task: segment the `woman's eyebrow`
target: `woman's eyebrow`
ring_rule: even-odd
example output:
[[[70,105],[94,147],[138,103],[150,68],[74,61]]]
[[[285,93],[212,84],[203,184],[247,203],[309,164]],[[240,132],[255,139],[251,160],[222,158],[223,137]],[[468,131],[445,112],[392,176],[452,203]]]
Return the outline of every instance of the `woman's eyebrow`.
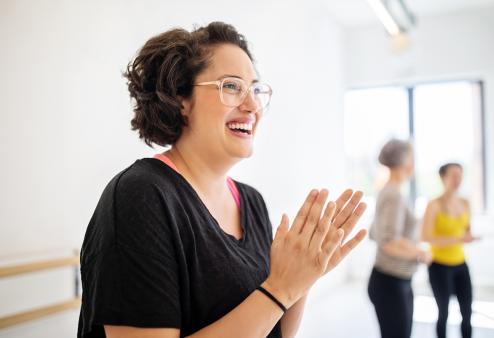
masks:
[[[221,76],[216,80],[221,80],[228,77],[237,78],[245,81],[241,76],[229,74],[225,74]],[[259,82],[259,79],[255,79],[251,81],[251,83],[255,83]]]

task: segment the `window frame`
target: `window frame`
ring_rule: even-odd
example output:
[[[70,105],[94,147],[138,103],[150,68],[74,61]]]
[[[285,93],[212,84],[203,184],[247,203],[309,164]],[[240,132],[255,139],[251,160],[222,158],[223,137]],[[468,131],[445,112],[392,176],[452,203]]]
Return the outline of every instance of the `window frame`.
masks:
[[[478,86],[479,98],[479,112],[480,116],[474,118],[478,121],[480,129],[480,134],[474,141],[474,145],[479,141],[480,153],[480,167],[481,175],[480,179],[481,195],[481,199],[479,207],[479,211],[483,213],[487,212],[487,207],[490,201],[489,182],[487,176],[487,135],[485,97],[485,85],[483,79],[471,78],[460,78],[456,79],[435,80],[419,81],[411,83],[393,83],[363,86],[354,86],[347,88],[346,92],[354,90],[361,90],[381,88],[400,88],[404,90],[408,99],[408,128],[409,136],[412,141],[415,139],[415,124],[414,120],[415,114],[415,91],[418,86],[436,84],[463,82]],[[417,182],[415,174],[411,178],[409,185],[410,192],[409,197],[412,208],[415,208],[415,202],[418,197],[417,192]]]

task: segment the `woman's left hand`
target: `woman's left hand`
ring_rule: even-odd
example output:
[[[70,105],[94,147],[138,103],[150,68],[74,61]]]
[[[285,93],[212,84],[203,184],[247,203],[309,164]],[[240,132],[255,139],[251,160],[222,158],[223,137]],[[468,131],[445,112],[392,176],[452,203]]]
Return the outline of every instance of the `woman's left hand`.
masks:
[[[472,242],[480,240],[481,238],[477,236],[473,236],[470,232],[468,232],[463,236],[462,241],[464,243],[472,243]]]
[[[344,236],[342,243],[353,230],[357,222],[363,214],[366,208],[366,204],[360,201],[364,194],[360,191],[354,192],[350,189],[346,189],[336,201],[336,211],[331,224],[332,227],[340,228],[344,230]],[[366,229],[362,229],[357,232],[358,233],[345,243],[339,246],[334,252],[328,263],[325,273],[327,273],[339,264],[343,258],[359,244],[365,237],[366,233]]]

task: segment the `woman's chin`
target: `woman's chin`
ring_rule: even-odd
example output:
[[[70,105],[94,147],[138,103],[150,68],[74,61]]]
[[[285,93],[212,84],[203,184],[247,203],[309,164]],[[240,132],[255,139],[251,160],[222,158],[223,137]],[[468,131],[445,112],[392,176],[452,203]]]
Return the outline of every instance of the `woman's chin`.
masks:
[[[233,150],[229,151],[230,156],[240,160],[245,159],[246,159],[252,156],[253,152],[253,148],[251,147],[244,147],[240,148],[232,149]]]

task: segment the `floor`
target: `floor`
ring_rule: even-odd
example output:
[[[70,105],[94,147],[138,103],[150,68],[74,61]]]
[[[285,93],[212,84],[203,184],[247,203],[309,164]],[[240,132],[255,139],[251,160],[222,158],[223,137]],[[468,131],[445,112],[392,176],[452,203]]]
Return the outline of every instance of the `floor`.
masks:
[[[352,337],[379,338],[379,333],[372,306],[368,300],[365,289],[365,283],[347,283],[346,285],[334,287],[327,287],[320,285],[312,291],[308,301],[304,317],[297,337],[304,338],[323,338],[330,337],[341,338]],[[55,315],[23,325],[19,325],[8,329],[0,330],[0,338],[58,338],[75,337],[79,312],[74,310]],[[436,312],[434,301],[429,295],[415,296],[415,314],[413,332],[413,338],[434,338],[434,323]],[[482,302],[476,301],[474,305],[474,315],[472,321],[474,328],[474,338],[494,338],[494,302]],[[456,303],[452,302],[450,306],[450,318],[448,326],[448,338],[459,338],[459,314]]]
[[[336,337],[341,338],[353,337],[379,338],[379,329],[373,308],[368,298],[366,290],[366,284],[361,283],[351,283],[335,288],[324,289],[319,287],[309,298],[303,320],[297,337],[308,338]],[[435,338],[435,320],[437,316],[437,309],[433,298],[425,292],[420,296],[416,292],[414,308],[414,319],[412,338]],[[474,338],[494,338],[494,302],[483,302],[475,301],[473,305],[474,312],[472,320]],[[461,319],[457,303],[452,300],[450,304],[450,313],[447,331],[448,338],[457,338],[461,337],[459,326]],[[485,298],[493,298],[486,295]]]

